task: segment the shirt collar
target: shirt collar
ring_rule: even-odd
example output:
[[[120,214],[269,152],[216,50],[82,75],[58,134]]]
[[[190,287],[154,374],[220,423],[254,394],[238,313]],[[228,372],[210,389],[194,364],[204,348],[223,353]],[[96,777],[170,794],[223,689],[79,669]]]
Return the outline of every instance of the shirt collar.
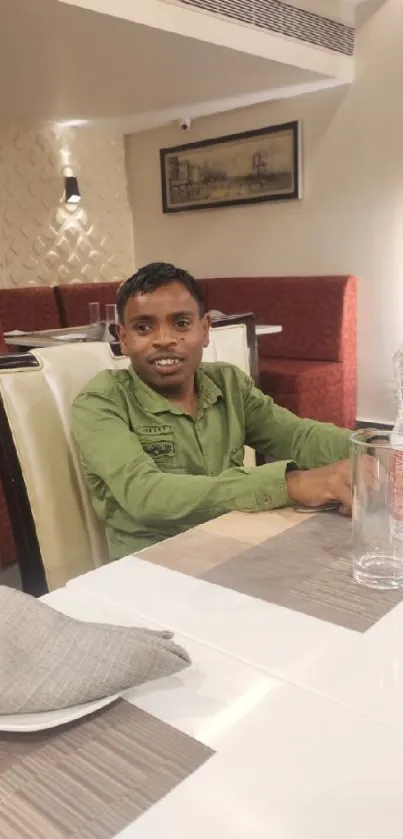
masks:
[[[144,382],[140,378],[130,364],[129,371],[135,390],[136,398],[140,401],[142,406],[148,411],[155,414],[168,412],[179,415],[183,414],[182,410],[150,387]],[[204,363],[196,370],[196,384],[199,395],[199,416],[209,407],[217,402],[219,398],[222,398],[222,392],[220,389],[208,375]]]

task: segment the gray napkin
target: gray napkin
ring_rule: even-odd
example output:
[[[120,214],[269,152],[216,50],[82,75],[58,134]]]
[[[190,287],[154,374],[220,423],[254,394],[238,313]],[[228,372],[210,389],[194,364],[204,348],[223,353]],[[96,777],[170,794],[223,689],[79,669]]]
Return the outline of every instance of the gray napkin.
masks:
[[[173,674],[187,667],[191,662],[186,651],[171,641],[172,634],[164,631],[156,632],[141,628],[123,627],[82,622],[58,613],[44,603],[19,591],[0,585],[0,714],[32,713],[64,708],[113,695],[136,685]]]

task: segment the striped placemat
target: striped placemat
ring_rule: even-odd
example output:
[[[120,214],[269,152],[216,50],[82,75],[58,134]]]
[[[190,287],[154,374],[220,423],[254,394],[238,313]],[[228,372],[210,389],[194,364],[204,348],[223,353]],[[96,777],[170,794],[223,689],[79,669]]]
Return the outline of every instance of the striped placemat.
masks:
[[[365,631],[403,599],[403,592],[385,592],[373,591],[357,584],[353,579],[351,553],[352,547],[351,520],[336,513],[321,513],[297,524],[272,537],[240,551],[234,556],[222,562],[216,562],[213,567],[200,574],[202,578],[215,584],[331,622],[354,630]]]
[[[0,734],[0,839],[111,839],[204,763],[213,754],[210,749],[125,701],[121,701],[95,715],[62,728],[27,734]]]
[[[166,542],[158,543],[141,553],[146,560],[245,594],[301,612],[358,631],[365,631],[403,599],[403,592],[375,592],[358,585],[352,578],[352,543],[351,520],[337,513],[299,515],[291,507],[259,514],[233,513],[207,522]]]

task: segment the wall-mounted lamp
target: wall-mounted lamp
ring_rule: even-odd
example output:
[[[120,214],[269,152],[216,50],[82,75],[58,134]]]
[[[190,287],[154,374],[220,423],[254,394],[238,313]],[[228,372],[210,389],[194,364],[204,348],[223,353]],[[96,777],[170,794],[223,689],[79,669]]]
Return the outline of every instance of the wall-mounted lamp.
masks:
[[[69,175],[64,177],[65,183],[65,204],[78,204],[81,199],[77,178],[73,175]]]

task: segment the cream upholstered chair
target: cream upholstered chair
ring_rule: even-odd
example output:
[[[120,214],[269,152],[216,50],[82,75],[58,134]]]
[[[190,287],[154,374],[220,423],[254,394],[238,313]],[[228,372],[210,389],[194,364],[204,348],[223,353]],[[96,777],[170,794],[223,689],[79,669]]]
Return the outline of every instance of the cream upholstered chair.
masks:
[[[17,551],[24,590],[37,595],[62,585],[70,578],[93,569],[108,559],[104,528],[95,516],[82,476],[70,430],[70,409],[73,399],[91,378],[103,369],[127,366],[129,360],[115,357],[108,343],[81,343],[40,350],[19,357],[19,365],[12,369],[0,369],[0,395],[2,403],[0,418],[0,463],[5,491],[17,546]]]
[[[222,361],[234,364],[246,373],[250,374],[250,353],[247,338],[247,325],[244,321],[221,326],[216,326],[210,330],[210,342],[203,354],[203,361],[211,362],[218,361]],[[249,466],[256,465],[256,456],[254,451],[246,446],[245,450],[244,465]]]
[[[83,479],[70,428],[70,407],[76,395],[94,375],[105,369],[119,369],[128,365],[128,358],[114,356],[109,343],[65,344],[56,348],[37,350],[21,356],[6,356],[0,366],[0,467],[13,528],[24,591],[37,595],[63,585],[71,578],[89,571],[109,560],[104,528],[95,515]],[[210,345],[205,354],[207,360],[231,361],[247,371],[249,367],[245,324],[212,328]]]

